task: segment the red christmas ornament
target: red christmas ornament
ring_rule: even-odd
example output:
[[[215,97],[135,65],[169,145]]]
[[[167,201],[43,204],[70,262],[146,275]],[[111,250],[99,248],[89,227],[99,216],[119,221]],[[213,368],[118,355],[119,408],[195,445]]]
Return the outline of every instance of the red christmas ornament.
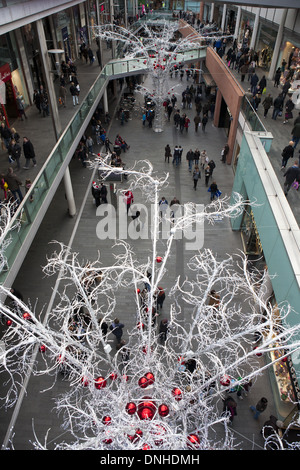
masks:
[[[96,389],[101,389],[106,387],[106,381],[103,376],[102,378],[101,376],[95,379],[95,385]]]
[[[151,446],[149,444],[145,443],[144,445],[143,443],[142,450],[150,450],[151,448]]]
[[[13,321],[9,319],[6,321],[6,325],[9,326],[11,326],[13,322],[11,322]]]
[[[109,416],[104,416],[102,420],[103,424],[107,425],[111,424],[111,417]]]
[[[141,420],[152,420],[155,414],[156,410],[156,406],[154,402],[150,400],[149,401],[145,401],[139,404],[138,407],[138,415]]]
[[[163,404],[161,404],[158,409],[158,412],[161,417],[164,417],[168,415],[169,413],[169,407],[167,405]]]
[[[191,434],[187,436],[187,446],[192,449],[198,448],[200,444],[200,440],[197,434]]]
[[[226,386],[230,385],[231,381],[230,377],[228,376],[230,375],[225,374],[221,377],[220,382],[220,384],[224,386]]]
[[[129,415],[133,415],[136,411],[137,408],[135,403],[131,402],[129,402],[128,404],[127,402],[126,408],[125,408],[127,412]]]
[[[155,380],[154,376],[152,372],[149,372],[145,374],[145,378],[146,377],[148,381],[148,385],[152,385],[153,384]]]
[[[86,377],[82,377],[81,381],[84,387],[85,385],[85,387],[88,386],[89,382],[89,381]]]
[[[110,438],[106,439],[104,439],[103,442],[107,444],[111,444],[112,443],[112,439]]]
[[[116,380],[117,378],[117,374],[115,373],[111,373],[109,377],[111,380]]]
[[[31,317],[29,313],[28,312],[24,312],[23,314],[23,318],[26,320],[29,320]]]
[[[145,327],[145,325],[141,322],[140,321],[137,325],[137,328],[142,329],[146,328]]]
[[[137,292],[137,294],[140,294],[140,289],[138,287]]]
[[[143,376],[144,377],[142,377],[138,380],[138,384],[141,388],[145,388],[149,385],[148,382],[147,378]]]
[[[262,356],[262,354],[263,353],[259,352],[257,353],[256,354],[257,358],[258,357]],[[254,347],[254,350],[258,348],[256,347],[258,346]]]
[[[156,259],[157,263],[161,263],[162,261],[162,257],[161,256],[157,256]]]
[[[172,391],[172,395],[174,396],[175,400],[179,401],[180,400],[182,399],[182,391],[178,388],[174,388]]]
[[[41,345],[39,349],[41,350],[39,351],[43,353],[47,350],[46,349],[45,345]]]

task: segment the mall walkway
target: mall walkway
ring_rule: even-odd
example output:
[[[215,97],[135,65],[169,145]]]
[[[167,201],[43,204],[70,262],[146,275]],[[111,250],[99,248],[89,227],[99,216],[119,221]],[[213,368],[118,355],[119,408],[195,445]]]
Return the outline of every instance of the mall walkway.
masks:
[[[34,307],[36,312],[44,312],[52,306],[51,299],[56,279],[43,277],[41,267],[45,264],[47,255],[51,254],[57,247],[50,242],[55,240],[67,244],[84,260],[94,260],[100,250],[105,262],[110,262],[110,241],[100,241],[96,235],[97,218],[91,191],[91,182],[95,176],[89,169],[83,168],[78,160],[72,159],[70,166],[71,175],[77,207],[77,214],[75,218],[68,218],[63,185],[60,186],[15,281],[15,287],[19,289]],[[225,130],[214,128],[210,119],[204,134],[200,128],[196,134],[193,124],[187,133],[180,134],[175,128],[172,121],[166,124],[164,132],[157,134],[147,127],[143,127],[141,119],[134,119],[122,126],[115,117],[108,129],[108,136],[112,142],[118,132],[129,143],[130,149],[123,157],[128,166],[141,159],[149,159],[158,173],[169,172],[169,182],[164,195],[169,202],[175,195],[182,203],[189,201],[196,201],[204,204],[209,202],[209,195],[205,186],[203,176],[195,192],[185,159],[186,152],[191,148],[206,149],[209,157],[216,161],[214,176],[223,194],[230,195],[233,181],[232,167],[220,163],[220,152],[226,140]],[[14,449],[32,449],[33,427],[41,441],[50,427],[48,439],[50,449],[62,439],[69,439],[60,426],[60,420],[53,411],[54,401],[58,394],[64,391],[68,384],[61,379],[52,390],[52,378],[48,377],[30,378],[27,392],[14,417],[11,411],[6,413],[0,411],[1,428],[0,433],[1,443],[3,443],[9,426],[14,425]],[[268,371],[263,376],[259,377],[249,396],[242,401],[238,401],[238,416],[234,419],[233,429],[240,449],[249,450],[261,449],[263,444],[260,432],[261,426],[270,414],[276,413]],[[219,259],[243,249],[240,234],[232,232],[229,221],[218,221],[215,226],[206,227],[204,246],[213,250]],[[40,151],[46,147],[51,150],[53,139],[49,131],[50,125],[49,118],[40,118],[33,107],[29,113],[29,120],[22,123],[30,133],[30,137]],[[187,272],[187,262],[191,254],[184,250],[183,244],[178,243],[168,265],[168,274],[164,288],[168,291],[177,275],[185,276]],[[164,163],[164,148],[168,142],[172,149],[179,144],[183,147],[183,162],[179,169],[174,168],[172,164]],[[89,88],[97,69],[81,63],[78,72],[82,93]],[[263,393],[269,399],[269,405],[266,414],[255,422],[249,409],[249,405],[256,403]],[[124,301],[124,310],[117,313],[125,324],[125,339],[133,324],[134,320],[130,303]],[[144,259],[150,248],[147,241],[136,240],[134,250],[139,259]],[[167,299],[163,307],[166,316],[171,299]],[[179,94],[189,84],[184,80],[180,85]],[[143,202],[143,194],[136,193],[136,202]],[[113,114],[116,101],[111,100],[109,111]],[[186,111],[192,122],[194,115],[194,109]],[[118,183],[117,188],[126,187],[125,183]],[[60,111],[71,114],[71,109]],[[175,85],[177,81],[173,78],[170,83]],[[67,122],[67,113],[63,117]]]

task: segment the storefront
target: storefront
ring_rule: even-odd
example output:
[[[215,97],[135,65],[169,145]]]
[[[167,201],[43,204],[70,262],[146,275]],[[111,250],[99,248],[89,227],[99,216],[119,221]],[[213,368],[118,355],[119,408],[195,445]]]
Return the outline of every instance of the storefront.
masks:
[[[260,23],[255,46],[255,50],[258,52],[259,60],[259,66],[264,69],[269,70],[271,63],[272,59],[278,31],[268,26],[263,23]]]
[[[0,67],[0,80],[4,83],[5,87],[3,85],[3,103],[1,103],[2,112],[1,113],[5,120],[8,125],[9,125],[10,120],[18,117],[18,111],[16,101],[17,94],[12,80],[12,76],[9,64],[5,64]]]

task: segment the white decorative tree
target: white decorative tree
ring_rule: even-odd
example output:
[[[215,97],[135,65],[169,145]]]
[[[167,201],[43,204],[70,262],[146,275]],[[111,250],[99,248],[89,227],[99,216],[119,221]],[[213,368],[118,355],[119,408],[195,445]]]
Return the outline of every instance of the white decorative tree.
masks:
[[[137,86],[136,90],[146,96],[150,97],[155,103],[155,118],[153,128],[155,132],[159,132],[163,131],[164,125],[164,114],[163,103],[169,96],[172,93],[176,94],[175,87],[169,86],[169,79],[171,70],[175,68],[183,67],[186,62],[197,62],[196,52],[197,48],[205,48],[208,40],[208,35],[202,35],[194,29],[190,33],[190,25],[181,26],[180,31],[188,30],[187,36],[183,37],[178,31],[179,26],[177,22],[171,22],[163,21],[154,28],[148,26],[146,22],[143,26],[143,33],[138,36],[137,34],[120,26],[110,24],[93,26],[92,29],[94,36],[108,41],[116,41],[122,50],[121,55],[128,59],[135,59],[142,64],[146,66],[145,71],[151,79],[153,88],[141,86]],[[228,38],[229,36],[220,36],[209,35],[209,40]],[[194,68],[199,74],[202,70]]]
[[[284,327],[290,308],[280,308],[280,320],[274,319],[273,310],[265,295],[264,280],[268,273],[249,272],[246,257],[240,254],[218,261],[211,250],[203,248],[192,256],[188,265],[189,275],[185,280],[178,277],[169,292],[170,303],[166,336],[157,329],[158,291],[168,273],[168,264],[177,233],[196,223],[213,223],[218,218],[233,217],[243,210],[243,200],[237,194],[235,204],[230,204],[227,198],[216,200],[200,211],[190,202],[184,210],[170,216],[169,234],[164,244],[158,242],[162,222],[158,204],[160,191],[166,182],[166,177],[157,178],[150,163],[145,160],[126,170],[131,190],[142,189],[153,208],[152,249],[147,262],[141,262],[129,244],[123,241],[116,241],[111,249],[115,261],[106,265],[100,257],[90,262],[82,262],[79,255],[60,243],[47,262],[43,272],[48,276],[59,275],[60,283],[59,299],[47,318],[42,321],[37,312],[27,306],[9,290],[1,286],[1,293],[14,302],[13,307],[7,302],[1,304],[1,310],[7,322],[7,328],[2,340],[5,346],[1,355],[1,371],[6,378],[5,399],[6,406],[13,406],[18,396],[18,389],[29,366],[32,374],[53,376],[53,389],[59,374],[63,374],[69,385],[56,402],[57,412],[63,416],[63,425],[73,436],[72,442],[57,443],[55,449],[139,450],[146,449],[188,450],[193,449],[234,449],[235,441],[230,426],[230,415],[223,407],[223,400],[227,392],[236,386],[257,378],[267,366],[260,363],[258,353],[267,354],[276,347],[284,357],[299,349],[299,343],[295,338],[299,331],[298,327]],[[126,344],[119,343],[117,350],[114,334],[109,328],[115,318],[115,313],[124,301],[124,294],[130,292],[132,309],[136,316]],[[125,170],[109,166],[109,156],[98,155],[89,165],[107,175]],[[34,444],[37,449],[48,449],[47,438],[42,444],[37,437]],[[260,342],[253,344],[254,335],[260,335]],[[39,354],[43,360],[35,361],[35,354]],[[220,297],[211,293],[215,289]]]

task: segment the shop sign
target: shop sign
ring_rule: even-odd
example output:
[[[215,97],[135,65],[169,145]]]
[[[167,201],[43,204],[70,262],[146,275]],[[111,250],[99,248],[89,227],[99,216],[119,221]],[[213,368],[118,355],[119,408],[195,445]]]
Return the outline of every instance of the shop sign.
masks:
[[[4,65],[0,67],[0,80],[3,80],[1,81],[5,82],[11,79],[11,74],[10,65],[8,64],[4,64]]]

